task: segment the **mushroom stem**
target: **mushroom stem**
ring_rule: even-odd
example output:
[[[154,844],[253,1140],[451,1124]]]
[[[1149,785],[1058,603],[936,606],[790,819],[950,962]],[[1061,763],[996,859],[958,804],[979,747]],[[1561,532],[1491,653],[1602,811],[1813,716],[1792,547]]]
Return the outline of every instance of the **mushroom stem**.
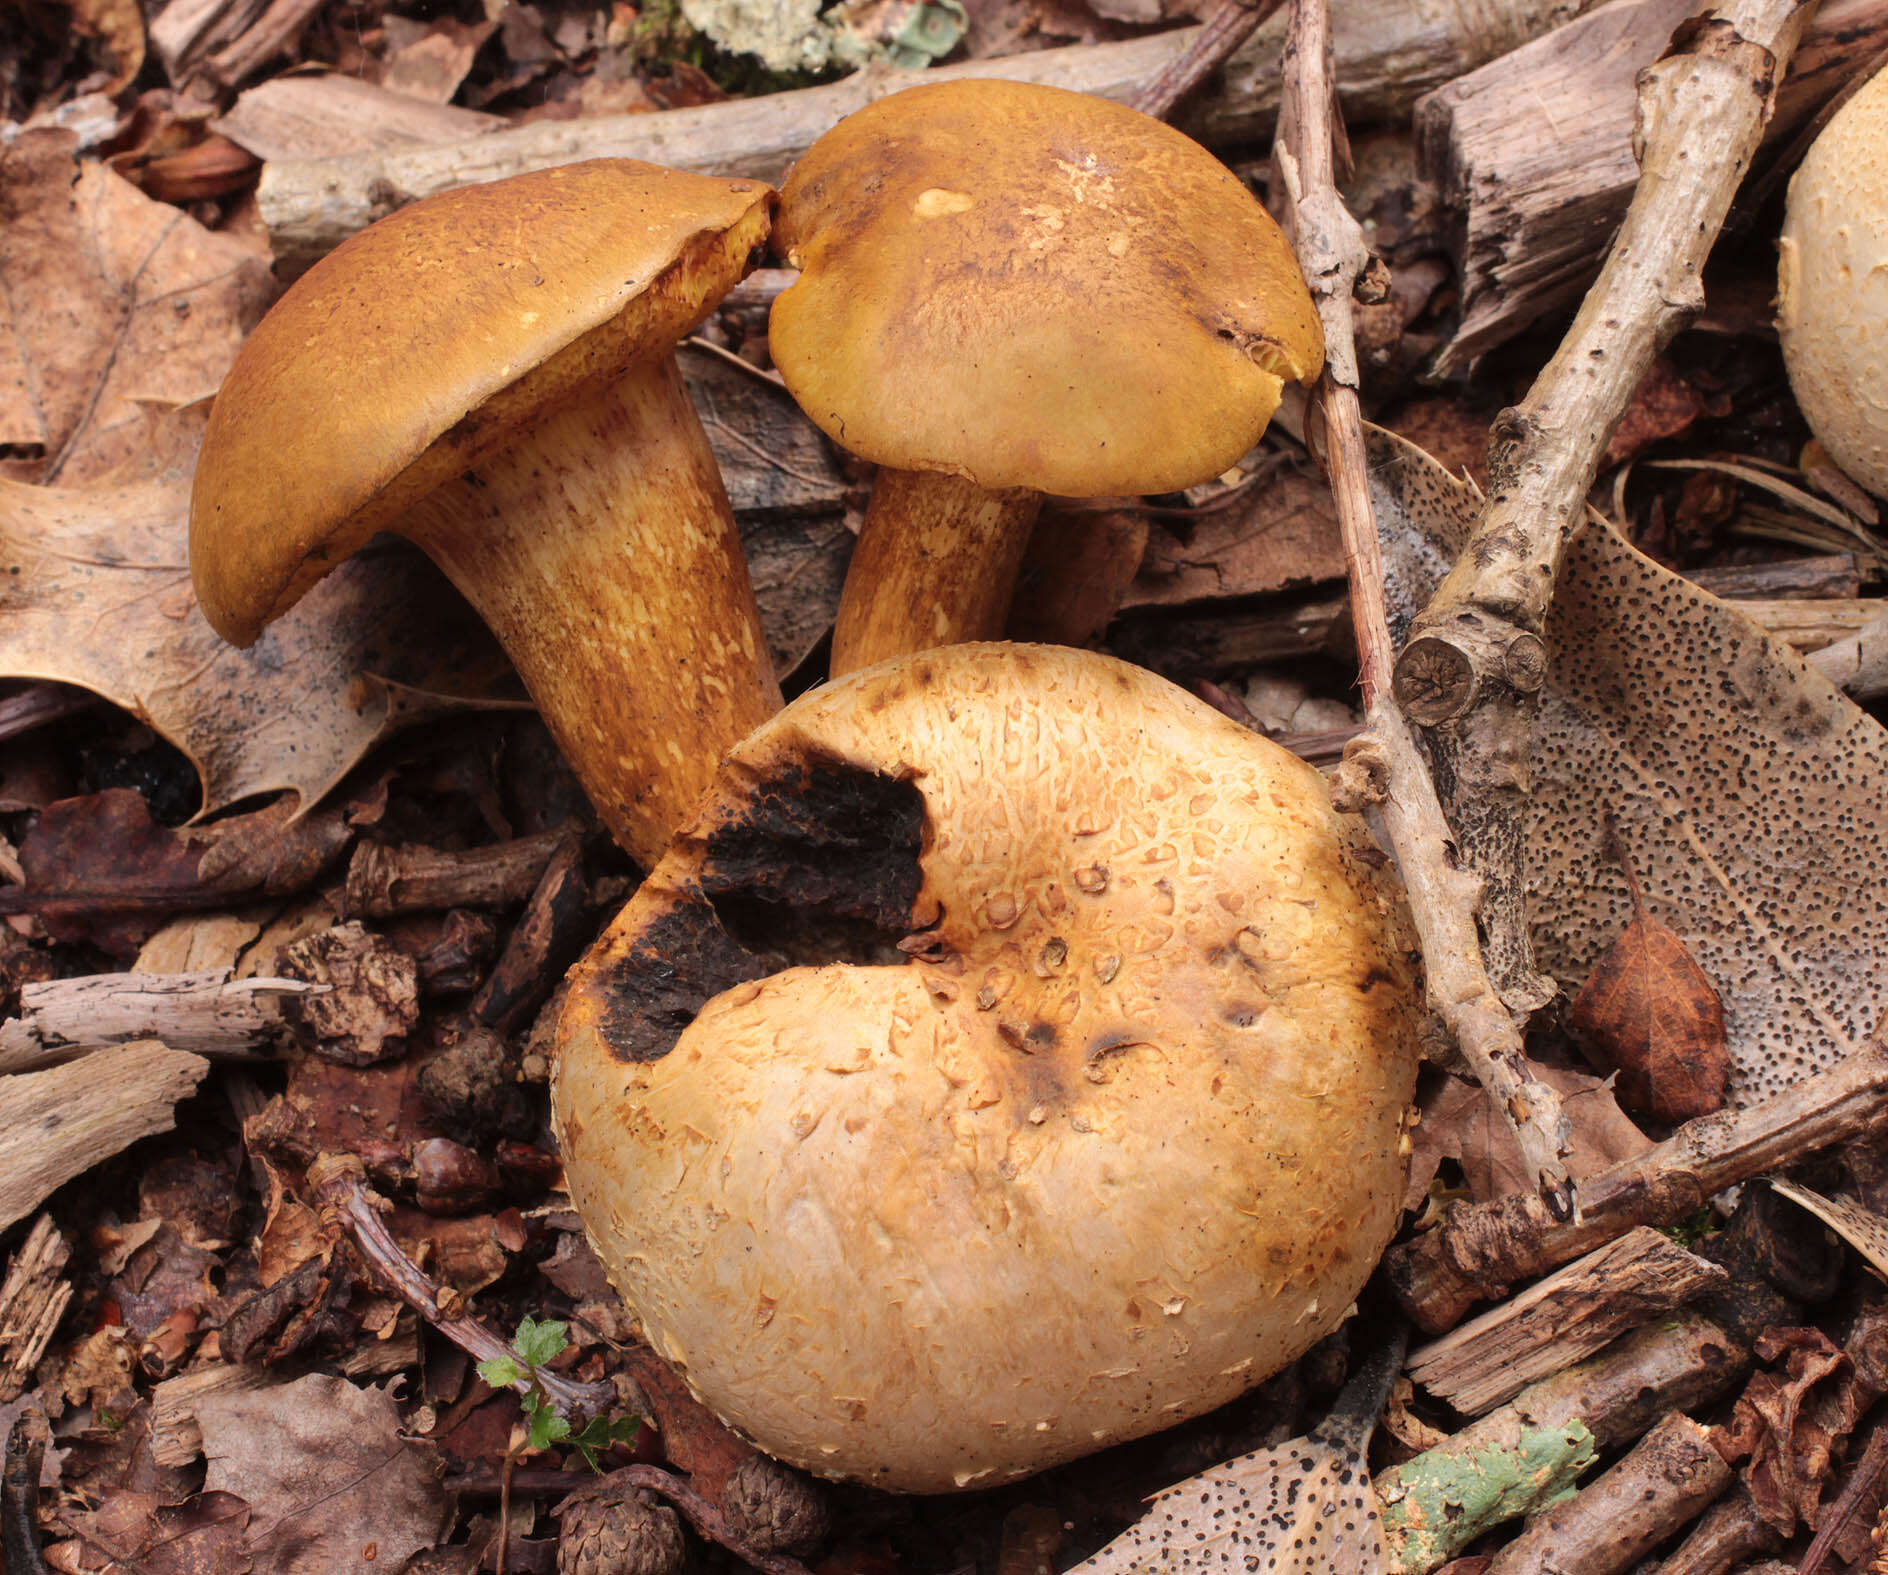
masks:
[[[673,356],[660,357],[555,410],[513,444],[437,490],[404,516],[399,527],[434,559],[501,640],[569,762],[619,843],[645,867],[655,862],[710,780],[721,755],[782,705],[731,508]]]
[[[835,626],[830,672],[834,678],[890,658],[940,646],[1001,638],[1021,562],[1043,495],[1029,489],[988,489],[951,474],[883,468],[878,475],[842,593]]]

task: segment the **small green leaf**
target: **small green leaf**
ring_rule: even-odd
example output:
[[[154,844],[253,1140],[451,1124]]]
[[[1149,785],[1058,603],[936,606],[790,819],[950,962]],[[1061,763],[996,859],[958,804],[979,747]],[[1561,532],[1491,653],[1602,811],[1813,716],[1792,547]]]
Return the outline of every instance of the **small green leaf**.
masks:
[[[521,1321],[513,1344],[514,1351],[529,1367],[545,1366],[563,1352],[568,1343],[567,1327],[562,1321],[550,1320],[539,1322],[526,1315]]]
[[[480,1361],[476,1369],[479,1376],[495,1390],[509,1389],[519,1382],[523,1373],[512,1357],[502,1356]]]
[[[639,1418],[623,1418],[613,1419],[597,1417],[591,1419],[582,1430],[571,1435],[568,1441],[580,1451],[586,1463],[592,1471],[601,1471],[600,1455],[615,1444],[632,1444],[640,1432],[641,1423]]]
[[[571,1431],[569,1422],[551,1407],[533,1395],[528,1398],[526,1408],[529,1420],[528,1435],[528,1448],[533,1451],[540,1451],[567,1438]]]

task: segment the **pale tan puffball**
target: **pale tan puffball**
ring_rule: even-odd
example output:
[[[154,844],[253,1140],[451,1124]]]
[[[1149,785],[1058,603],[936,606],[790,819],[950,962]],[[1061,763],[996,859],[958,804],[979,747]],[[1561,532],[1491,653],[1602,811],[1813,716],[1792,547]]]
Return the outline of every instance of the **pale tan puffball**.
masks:
[[[1821,132],[1790,183],[1786,219],[1780,242],[1777,324],[1792,389],[1813,432],[1844,472],[1875,495],[1888,497],[1888,71],[1866,83]]]
[[[812,1471],[908,1492],[996,1484],[1220,1406],[1282,1367],[1341,1321],[1395,1228],[1404,1174],[1403,1124],[1414,1083],[1419,1005],[1399,887],[1361,824],[1335,811],[1317,771],[1152,674],[1091,652],[970,643],[882,663],[803,698],[736,747],[695,820],[573,975],[552,1092],[570,1196],[618,1290],[649,1339],[711,1408],[768,1452]]]

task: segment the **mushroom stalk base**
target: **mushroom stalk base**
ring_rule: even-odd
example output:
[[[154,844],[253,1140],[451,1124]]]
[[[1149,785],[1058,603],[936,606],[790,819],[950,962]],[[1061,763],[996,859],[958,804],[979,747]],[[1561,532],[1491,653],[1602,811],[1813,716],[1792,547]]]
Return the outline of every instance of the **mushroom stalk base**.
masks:
[[[1023,554],[1041,504],[1041,494],[1022,489],[990,490],[953,475],[885,468],[879,472],[844,587],[835,625],[830,672],[834,678],[890,658],[940,646],[1002,637]]]
[[[670,355],[558,409],[507,449],[432,494],[403,521],[403,530],[432,556],[498,636],[578,777],[619,843],[647,868],[689,817],[723,753],[781,705],[734,519],[710,448]]]

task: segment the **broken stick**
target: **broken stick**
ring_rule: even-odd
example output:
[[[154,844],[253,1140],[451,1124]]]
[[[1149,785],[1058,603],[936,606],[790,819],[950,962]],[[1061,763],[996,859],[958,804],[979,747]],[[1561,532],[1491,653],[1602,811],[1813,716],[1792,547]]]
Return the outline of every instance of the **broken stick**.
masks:
[[[1392,1289],[1412,1320],[1432,1334],[1452,1328],[1477,1301],[1504,1295],[1510,1282],[1547,1272],[1638,1225],[1666,1226],[1680,1222],[1725,1188],[1853,1137],[1888,1117],[1888,1039],[1879,1031],[1864,1049],[1771,1099],[1737,1112],[1726,1111],[1687,1122],[1662,1143],[1581,1182],[1582,1219],[1555,1220],[1538,1198],[1519,1193],[1485,1204],[1453,1206],[1434,1229],[1390,1250],[1385,1259]]]
[[[1490,493],[1461,556],[1413,627],[1395,668],[1395,690],[1406,714],[1427,729],[1434,774],[1464,859],[1488,884],[1480,918],[1489,969],[1509,1007],[1526,1012],[1552,998],[1554,986],[1534,969],[1525,913],[1525,839],[1531,735],[1546,671],[1546,620],[1565,544],[1573,535],[1607,443],[1654,355],[1703,307],[1702,268],[1761,135],[1809,8],[1802,0],[1735,0],[1722,14],[1704,13],[1681,28],[1670,54],[1640,75],[1641,177],[1604,269],[1558,350],[1520,405],[1498,417],[1490,445]]]
[[[21,1016],[0,1023],[0,1073],[24,1071],[64,1061],[93,1049],[138,1039],[159,1039],[173,1049],[217,1057],[266,1057],[280,1050],[291,1037],[278,1009],[281,999],[327,993],[332,987],[279,978],[231,979],[227,969],[175,974],[106,974],[28,984],[22,991]]]

